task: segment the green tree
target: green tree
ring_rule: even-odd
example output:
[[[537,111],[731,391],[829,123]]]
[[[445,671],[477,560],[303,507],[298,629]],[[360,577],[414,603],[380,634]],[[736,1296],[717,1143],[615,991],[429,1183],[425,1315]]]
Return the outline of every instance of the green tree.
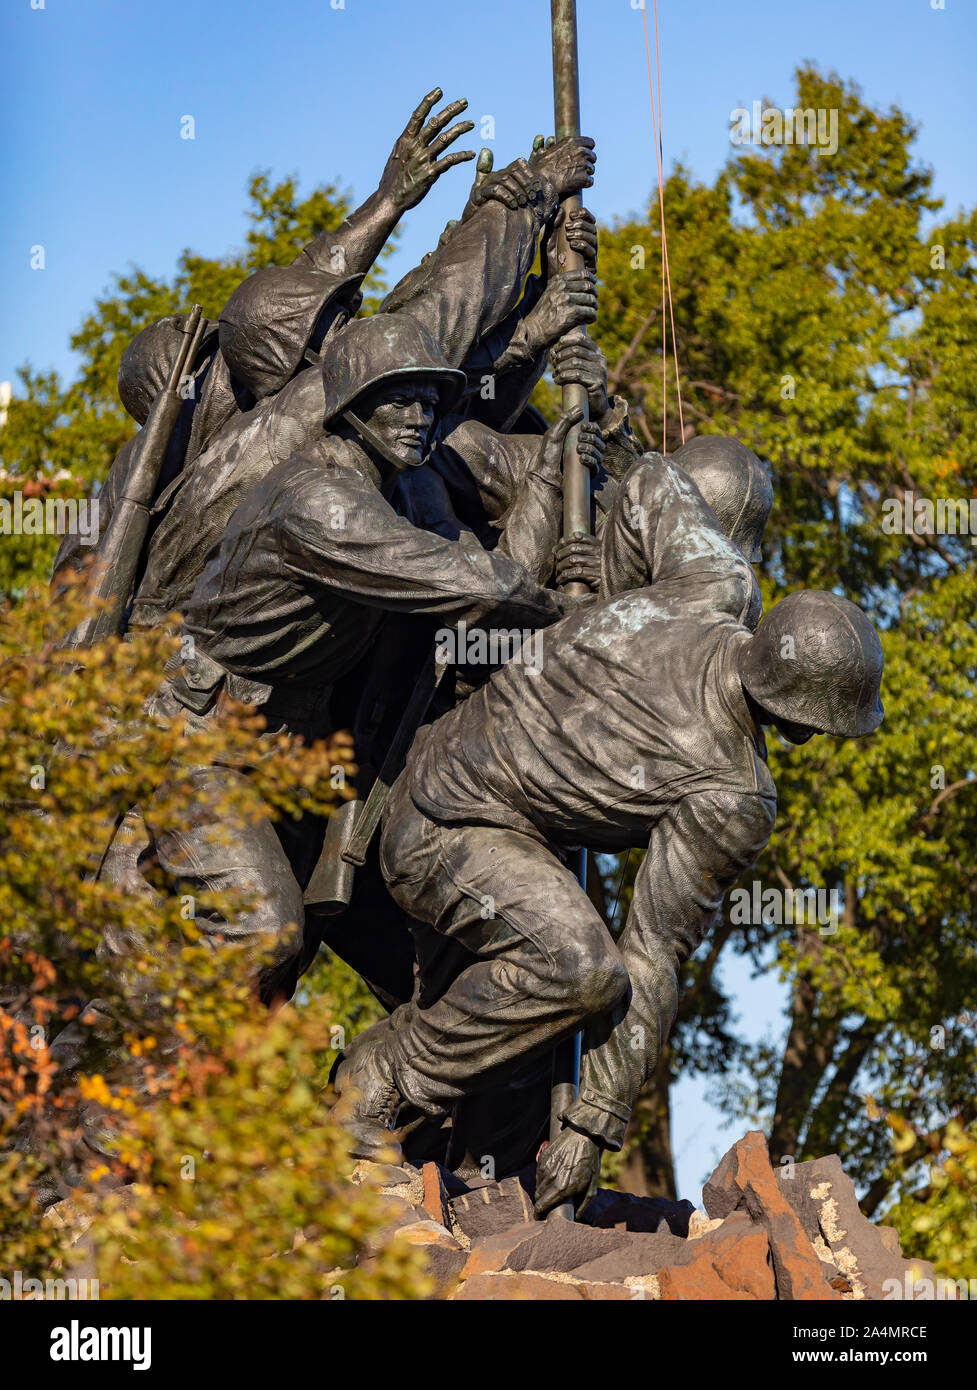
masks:
[[[351,773],[349,741],[340,736],[308,749],[268,736],[257,760],[253,743],[263,721],[242,705],[200,732],[144,715],[145,703],[177,641],[160,630],[74,652],[59,647],[85,605],[36,593],[4,612],[0,636],[0,1243],[5,1268],[42,1278],[72,1267],[71,1241],[94,1218],[88,1239],[102,1298],[410,1298],[430,1292],[421,1258],[409,1248],[385,1245],[383,1201],[371,1188],[352,1186],[345,1137],[329,1116],[323,1085],[336,1027],[353,1030],[347,999],[324,988],[303,1008],[287,1007],[271,1018],[256,1002],[247,961],[227,945],[218,950],[196,924],[205,896],[195,903],[96,876],[96,870],[117,822],[133,801],[167,806],[166,815],[184,817],[197,797],[188,770],[199,761],[247,762],[252,770],[217,809],[220,819],[331,812],[335,804],[331,773],[338,762]],[[67,1183],[72,1195],[43,1220],[38,1200]],[[222,894],[220,905],[231,921],[247,900]]]
[[[252,271],[271,264],[287,264],[320,232],[337,228],[353,208],[349,193],[327,184],[301,199],[294,175],[273,185],[267,172],[253,175],[248,188],[247,228],[243,247],[220,258],[205,258],[186,248],[178,257],[176,274],[170,279],[154,278],[137,268],[116,276],[108,293],[98,301],[69,341],[81,358],[77,379],[65,386],[58,374],[23,366],[18,370],[19,388],[9,408],[7,422],[0,431],[0,501],[18,490],[37,496],[76,497],[104,478],[113,457],[137,428],[118,400],[116,381],[121,354],[137,332],[159,318],[200,302],[206,315],[216,318],[233,289]],[[0,597],[21,594],[32,581],[47,578],[59,540],[56,536],[0,535]],[[376,308],[384,289],[382,273],[375,267],[364,280],[364,313]]]
[[[977,492],[977,328],[974,314],[976,210],[940,218],[930,173],[913,159],[914,126],[901,111],[869,109],[852,83],[802,67],[792,106],[839,110],[840,144],[830,157],[798,144],[751,149],[734,155],[711,188],[676,168],[665,192],[685,432],[733,433],[769,462],[777,494],[761,571],[767,603],[800,586],[831,588],[864,605],[884,632],[886,721],[873,738],[845,743],[824,739],[791,751],[771,738],[771,766],[779,791],[778,822],[768,851],[746,881],[786,889],[834,888],[843,907],[837,932],[727,919],[687,969],[677,1026],[655,1083],[641,1101],[633,1148],[619,1167],[631,1186],[673,1191],[668,1093],[679,1070],[712,1073],[730,1114],[765,1116],[774,1154],[804,1158],[837,1149],[865,1191],[865,1209],[876,1216],[899,1198],[901,1230],[926,1254],[905,1203],[935,1200],[919,1165],[953,1157],[939,1136],[973,1126],[977,975],[972,847],[977,832],[974,752],[977,727],[977,584],[970,536],[887,530],[887,504],[910,489],[917,497],[971,499]],[[645,221],[630,221],[601,232],[599,341],[609,360],[611,385],[630,398],[644,442],[662,447],[662,310],[656,198]],[[789,1016],[777,1046],[748,1047],[735,1033],[717,968],[729,949],[749,955],[758,969],[779,969],[789,989]],[[669,361],[667,448],[680,443],[678,403]],[[888,1115],[917,1137],[893,1149]],[[623,884],[622,909],[640,856],[632,855]],[[611,895],[622,873],[619,863],[606,876]]]

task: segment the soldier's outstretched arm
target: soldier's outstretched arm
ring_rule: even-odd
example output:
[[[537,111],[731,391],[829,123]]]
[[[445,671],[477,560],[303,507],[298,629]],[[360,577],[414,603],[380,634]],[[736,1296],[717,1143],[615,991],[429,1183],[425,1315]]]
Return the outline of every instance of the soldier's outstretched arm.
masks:
[[[390,296],[398,310],[412,315],[429,329],[451,364],[460,367],[476,344],[516,307],[536,254],[540,233],[562,198],[591,184],[595,159],[592,139],[580,137],[555,144],[538,162],[514,161],[530,170],[531,195],[524,204],[511,207],[498,197],[488,197],[442,243],[420,273],[412,273],[407,288]]]
[[[301,366],[308,348],[318,348],[325,333],[357,311],[360,282],[374,263],[404,211],[416,204],[447,169],[475,157],[473,151],[443,152],[473,125],[469,122],[449,123],[468,104],[462,100],[451,103],[435,116],[429,116],[442,94],[437,88],[422,100],[395,144],[376,191],[337,228],[322,232],[307,245],[290,265],[262,267],[238,285],[220,314],[220,348],[233,380],[260,401],[280,390]]]
[[[653,1074],[677,1012],[679,971],[717,921],[726,892],[759,856],[769,839],[775,814],[773,800],[759,794],[750,796],[719,789],[684,798],[656,827],[637,875],[627,923],[618,944],[630,977],[631,989],[614,1011],[585,1029],[580,1093],[565,1112],[565,1127],[558,1139],[543,1151],[537,1176],[537,1215],[575,1194],[560,1190],[571,1174],[584,1175],[602,1150],[620,1150],[633,1106],[643,1085]]]
[[[305,583],[351,597],[371,607],[408,613],[441,614],[453,621],[477,623],[489,618],[508,625],[535,627],[548,625],[562,615],[565,606],[557,594],[541,587],[522,567],[503,553],[486,551],[471,532],[461,529],[457,539],[416,526],[401,516],[370,486],[347,493],[324,493],[314,504],[304,500],[278,525],[283,564]]]
[[[454,142],[474,128],[473,121],[450,122],[468,107],[465,99],[454,100],[435,115],[430,115],[444,93],[437,87],[422,99],[393,147],[375,192],[334,230],[322,233],[299,254],[319,270],[363,276],[372,267],[402,215],[420,202],[442,174],[456,165],[476,158],[473,150],[446,151]]]

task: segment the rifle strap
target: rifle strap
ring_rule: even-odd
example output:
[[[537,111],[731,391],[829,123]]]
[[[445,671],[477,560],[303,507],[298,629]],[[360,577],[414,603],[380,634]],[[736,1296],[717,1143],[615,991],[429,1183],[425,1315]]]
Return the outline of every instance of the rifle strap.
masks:
[[[399,774],[414,737],[429,708],[434,695],[448,667],[446,662],[438,661],[432,652],[423,669],[402,717],[379,774],[370,791],[356,822],[355,828],[341,857],[347,862],[359,866],[364,865],[371,842],[379,824],[394,782]]]
[[[375,432],[351,410],[347,409],[342,417],[369,447],[375,451],[400,473],[404,470],[404,463]]]

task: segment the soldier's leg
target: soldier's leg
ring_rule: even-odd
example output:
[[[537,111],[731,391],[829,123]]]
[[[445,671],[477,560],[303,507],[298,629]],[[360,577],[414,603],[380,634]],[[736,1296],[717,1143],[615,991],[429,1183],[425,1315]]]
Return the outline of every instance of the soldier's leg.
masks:
[[[456,1100],[503,1079],[524,1057],[574,1032],[583,1021],[610,1009],[627,989],[627,972],[606,927],[575,878],[543,844],[514,830],[485,826],[439,826],[414,808],[401,784],[392,799],[380,856],[392,893],[402,907],[470,957],[470,963],[439,978],[429,945],[419,952],[420,987],[411,1002],[393,1014],[384,1058],[400,1097],[429,1115],[446,1111]]]
[[[234,813],[227,804],[244,772],[221,766],[196,767],[190,775],[195,794],[193,810],[179,827],[156,819],[152,805],[143,812],[153,839],[156,859],[174,893],[191,895],[229,894],[236,908],[228,914],[213,906],[194,904],[195,922],[219,949],[239,949],[255,961],[260,995],[265,1002],[291,997],[304,952],[304,915],[302,891],[273,823],[265,817],[255,822]]]
[[[355,970],[388,1012],[411,999],[414,983],[414,946],[409,919],[390,895],[379,868],[377,843],[374,839],[364,865],[356,871],[350,904],[344,912],[334,915],[324,914],[313,905],[306,904],[306,921],[324,945]]]
[[[585,1030],[580,1095],[566,1113],[571,1122],[610,1149],[620,1149],[631,1108],[643,1085],[653,1076],[676,1014],[680,971],[717,921],[726,890],[757,856],[757,842],[749,824],[744,825],[735,794],[719,790],[684,798],[656,827],[636,878],[628,919],[618,943],[630,977],[630,990],[605,1017],[590,1022]]]

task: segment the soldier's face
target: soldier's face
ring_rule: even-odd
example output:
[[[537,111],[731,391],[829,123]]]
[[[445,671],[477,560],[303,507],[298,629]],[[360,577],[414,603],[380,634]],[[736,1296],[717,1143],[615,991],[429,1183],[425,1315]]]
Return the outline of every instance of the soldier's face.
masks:
[[[366,405],[373,410],[364,420],[390,449],[402,468],[406,470],[418,467],[424,460],[437,410],[439,395],[437,388],[430,384],[405,382],[376,395]]]

